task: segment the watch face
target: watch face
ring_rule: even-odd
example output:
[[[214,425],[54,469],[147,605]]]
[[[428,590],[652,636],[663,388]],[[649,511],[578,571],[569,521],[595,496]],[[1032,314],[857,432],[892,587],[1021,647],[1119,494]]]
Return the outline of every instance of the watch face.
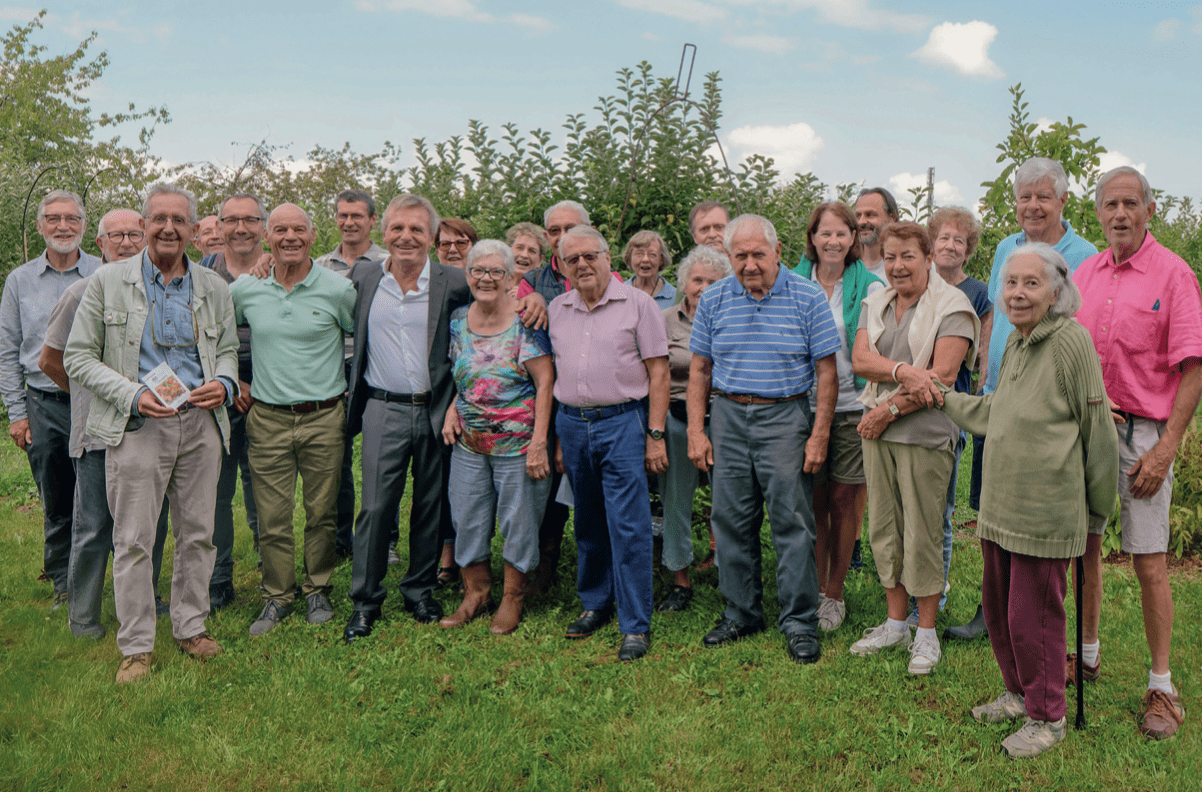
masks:
[[[648,435],[654,440],[659,440],[663,438],[664,434],[663,430],[657,430],[653,429],[648,431]]]

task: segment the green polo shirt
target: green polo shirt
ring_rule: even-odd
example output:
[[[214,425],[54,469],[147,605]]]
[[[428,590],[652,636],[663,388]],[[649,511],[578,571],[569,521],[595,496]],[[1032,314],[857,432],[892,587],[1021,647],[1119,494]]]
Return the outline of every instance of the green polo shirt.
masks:
[[[262,279],[243,274],[230,287],[238,323],[247,322],[251,328],[251,353],[255,374],[250,393],[256,400],[282,405],[330,399],[347,391],[343,363],[343,332],[351,333],[354,329],[353,319],[356,293],[352,281],[316,264],[303,281],[287,292],[272,276]]]

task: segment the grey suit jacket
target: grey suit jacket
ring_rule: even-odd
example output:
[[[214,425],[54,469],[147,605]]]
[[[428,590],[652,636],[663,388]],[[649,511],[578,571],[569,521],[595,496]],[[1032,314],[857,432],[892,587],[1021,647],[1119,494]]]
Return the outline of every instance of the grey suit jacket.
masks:
[[[429,313],[427,329],[428,366],[432,388],[430,410],[431,425],[436,436],[440,436],[446,413],[454,394],[451,366],[448,356],[449,346],[449,322],[452,311],[470,302],[471,296],[463,271],[431,261],[429,289]],[[370,390],[364,376],[367,365],[367,348],[370,343],[368,317],[379,283],[385,275],[380,262],[364,261],[355,265],[351,273],[351,279],[357,291],[355,336],[350,385],[350,402],[347,429],[351,436],[362,431],[362,417]]]

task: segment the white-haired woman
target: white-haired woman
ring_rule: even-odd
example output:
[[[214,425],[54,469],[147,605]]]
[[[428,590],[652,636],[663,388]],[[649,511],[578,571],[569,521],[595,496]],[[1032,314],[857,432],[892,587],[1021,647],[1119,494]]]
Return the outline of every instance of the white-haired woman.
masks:
[[[655,609],[661,612],[677,612],[687,608],[693,595],[689,573],[693,560],[692,533],[692,510],[694,495],[699,482],[699,471],[688,459],[686,395],[692,356],[689,345],[695,314],[701,295],[708,286],[732,274],[732,269],[727,255],[701,245],[689,253],[678,267],[678,281],[682,295],[681,302],[663,310],[668,332],[670,387],[669,411],[666,424],[666,446],[669,463],[667,471],[660,475],[660,492],[664,510],[662,564],[675,575],[667,597]]]
[[[623,251],[623,259],[627,267],[633,274],[631,285],[650,295],[661,309],[671,307],[676,301],[676,288],[662,277],[661,272],[671,264],[671,254],[666,243],[660,234],[649,230],[641,230],[631,237]]]
[[[977,529],[983,553],[983,607],[991,643],[1006,689],[998,699],[972,709],[975,719],[989,723],[1026,718],[1023,726],[1002,743],[1011,757],[1035,756],[1060,742],[1065,736],[1066,574],[1070,559],[1084,552],[1088,525],[1104,523],[1115,503],[1119,462],[1116,436],[1098,358],[1088,332],[1072,319],[1082,301],[1062,255],[1044,243],[1021,245],[1006,258],[1001,273],[1002,303],[1013,327],[1004,350],[996,392],[981,397],[951,391],[941,385],[944,412],[966,431],[985,436],[983,466],[989,486],[983,489]]]
[[[458,611],[440,622],[443,627],[458,627],[486,613],[490,603],[490,545],[496,523],[505,539],[503,554],[505,573],[503,599],[491,623],[491,633],[511,634],[519,625],[528,572],[537,565],[539,556],[538,532],[550,485],[547,434],[550,420],[554,374],[549,341],[544,331],[532,331],[522,326],[511,291],[516,264],[510,247],[497,240],[481,240],[469,252],[464,269],[474,301],[451,315],[449,352],[457,394],[443,427],[444,442],[454,445],[448,491],[455,531],[455,559],[462,569],[466,595]]]

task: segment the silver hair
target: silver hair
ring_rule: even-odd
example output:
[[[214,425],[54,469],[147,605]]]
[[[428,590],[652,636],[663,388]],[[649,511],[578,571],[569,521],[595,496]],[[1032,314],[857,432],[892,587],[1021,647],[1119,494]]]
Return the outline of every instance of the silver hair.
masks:
[[[600,250],[608,253],[609,247],[608,242],[602,234],[590,226],[586,224],[575,226],[567,232],[560,238],[556,254],[563,258],[562,247],[565,241],[569,238],[587,237],[596,241],[600,246]]]
[[[1022,255],[1035,255],[1044,262],[1045,273],[1053,290],[1058,292],[1057,300],[1047,309],[1050,314],[1068,317],[1074,316],[1081,307],[1082,301],[1080,292],[1073,280],[1065,259],[1056,249],[1045,243],[1038,242],[1021,245],[1011,252],[1004,261],[1000,275],[1000,284],[1005,284],[1011,262]]]
[[[104,214],[98,223],[97,236],[101,237],[105,235],[108,220],[115,215],[122,212],[130,212],[137,215],[137,211],[129,208],[115,208]]]
[[[274,208],[271,213],[273,215],[282,208],[286,206],[294,207],[300,211],[306,222],[308,231],[312,231],[315,227],[314,223],[308,212],[298,205],[290,203],[284,203]],[[268,224],[270,220],[270,214],[267,218]]]
[[[1023,163],[1015,173],[1013,191],[1016,199],[1018,198],[1021,188],[1030,185],[1034,185],[1045,180],[1051,180],[1057,197],[1063,196],[1068,189],[1069,184],[1066,172],[1059,162],[1048,158],[1040,157],[1034,157]]]
[[[1100,177],[1096,186],[1094,199],[1096,207],[1102,205],[1102,197],[1104,188],[1112,179],[1122,175],[1131,175],[1137,177],[1141,185],[1145,205],[1150,204],[1155,200],[1149,183],[1144,175],[1131,166],[1119,166],[1109,171]]]
[[[691,276],[691,270],[696,266],[708,266],[721,273],[721,279],[730,276],[733,272],[728,256],[705,245],[696,247],[688,253],[678,266],[677,275],[677,282],[683,287],[688,281]]]
[[[475,265],[478,260],[492,256],[500,257],[504,264],[508,276],[512,276],[515,271],[515,260],[511,248],[500,240],[484,239],[479,241],[471,248],[466,259],[465,270]]]
[[[181,195],[187,200],[189,215],[188,220],[189,224],[195,225],[197,221],[198,210],[196,197],[193,193],[175,184],[163,182],[159,182],[151,186],[146,193],[141,214],[144,218],[149,216],[149,206],[152,199],[159,195]]]
[[[672,264],[671,253],[663,237],[655,231],[647,230],[639,230],[627,243],[622,253],[622,257],[627,267],[631,269],[631,262],[635,248],[649,247],[658,242],[661,260],[658,271],[662,271]]]
[[[544,211],[544,228],[549,224],[550,215],[557,210],[566,208],[574,210],[578,215],[583,225],[591,225],[590,217],[586,208],[578,202],[570,200],[563,200],[553,205]]]
[[[533,238],[538,246],[540,253],[540,257],[545,255],[549,248],[545,230],[541,227],[533,223],[527,222],[519,222],[511,227],[506,233],[506,242],[512,246],[516,241],[519,236],[529,236]]]
[[[76,193],[64,190],[53,190],[46,195],[38,204],[36,215],[37,222],[40,223],[44,220],[45,214],[45,207],[50,203],[57,201],[68,200],[73,201],[76,205],[82,218],[82,228],[86,232],[87,222],[86,213],[83,201]]]
[[[729,251],[734,237],[741,229],[743,225],[750,223],[755,225],[761,231],[769,245],[774,249],[778,246],[778,239],[775,227],[771,222],[762,216],[751,214],[743,214],[732,220],[726,227],[723,240],[725,249]]]
[[[260,216],[265,224],[268,219],[268,213],[263,203],[259,197],[253,194],[247,193],[235,193],[224,198],[221,202],[219,206],[218,218],[220,223],[226,205],[231,201],[237,199],[248,199],[254,201],[257,207]]]
[[[430,219],[430,233],[431,237],[435,236],[441,223],[441,219],[429,200],[422,196],[414,194],[402,194],[396,196],[390,201],[383,214],[383,227],[387,227],[390,215],[394,212],[410,208],[419,207],[426,210]]]

